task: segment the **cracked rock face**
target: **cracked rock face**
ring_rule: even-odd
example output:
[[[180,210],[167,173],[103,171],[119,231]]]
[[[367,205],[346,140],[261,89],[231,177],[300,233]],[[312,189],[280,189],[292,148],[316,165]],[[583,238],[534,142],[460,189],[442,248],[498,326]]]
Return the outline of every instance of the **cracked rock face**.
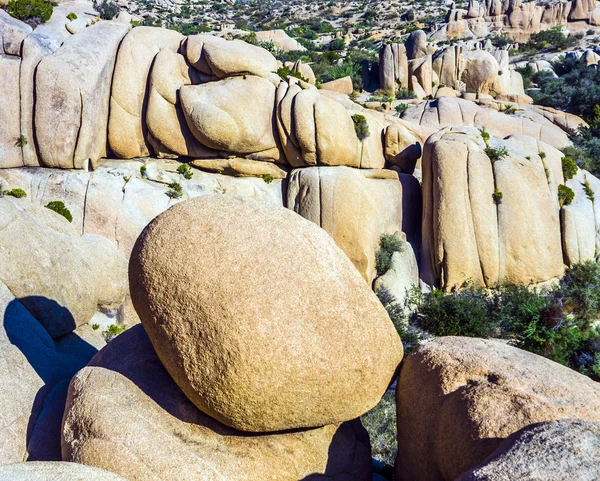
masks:
[[[0,467],[0,481],[79,481],[83,480],[106,481],[127,481],[121,477],[109,472],[95,468],[74,463],[62,462],[28,462]]]
[[[75,376],[70,386],[65,414],[62,447],[63,459],[108,469],[130,480],[142,481],[161,480],[168,481],[227,480],[260,481],[267,479],[295,481],[305,479],[371,481],[371,460],[367,433],[358,421],[308,430],[262,434],[241,433],[223,425],[197,409],[174,383],[158,358],[142,326],[136,326],[115,339]],[[115,446],[120,446],[116,457]]]
[[[462,473],[482,463],[510,435],[530,424],[561,419],[577,419],[600,422],[600,385],[584,375],[537,355],[509,346],[501,341],[456,337],[443,337],[424,343],[407,358],[402,369],[397,388],[398,457],[396,464],[396,479],[403,481],[453,481]],[[506,471],[514,480],[513,471]],[[552,479],[541,476],[534,479]]]

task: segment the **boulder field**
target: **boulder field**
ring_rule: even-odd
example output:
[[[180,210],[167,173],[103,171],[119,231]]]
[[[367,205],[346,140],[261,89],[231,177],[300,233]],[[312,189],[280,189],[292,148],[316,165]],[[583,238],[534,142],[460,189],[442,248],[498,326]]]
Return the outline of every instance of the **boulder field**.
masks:
[[[452,290],[467,280],[489,289],[504,283],[531,285],[556,280],[569,266],[598,257],[600,242],[600,180],[580,168],[569,179],[563,171],[563,150],[583,121],[570,114],[530,104],[520,75],[509,67],[507,51],[470,50],[464,46],[431,47],[423,31],[413,32],[404,44],[384,45],[379,60],[383,90],[411,89],[417,94],[400,118],[386,110],[391,102],[375,102],[376,111],[351,100],[352,79],[340,79],[318,87],[311,66],[297,62],[285,66],[303,78],[280,76],[282,64],[268,50],[240,41],[150,27],[132,27],[127,20],[100,21],[87,1],[57,5],[50,21],[34,29],[0,11],[0,315],[0,480],[93,480],[366,481],[382,478],[372,474],[370,438],[359,420],[396,383],[398,449],[395,481],[502,481],[514,479],[598,479],[599,384],[565,367],[498,341],[450,337],[427,340],[405,359],[401,339],[374,291],[383,288],[400,301],[414,285]],[[535,8],[518,2],[470,2],[468,13],[450,12],[444,28],[484,32],[490,16],[516,29],[523,18],[534,19],[533,25],[588,18],[592,6],[584,1]],[[400,245],[384,273],[377,260],[383,234]],[[292,39],[272,31],[264,37],[289,48]],[[107,344],[107,339],[124,326],[130,329]],[[559,193],[568,187],[574,195],[568,203]],[[79,23],[68,23],[67,13],[76,12]]]

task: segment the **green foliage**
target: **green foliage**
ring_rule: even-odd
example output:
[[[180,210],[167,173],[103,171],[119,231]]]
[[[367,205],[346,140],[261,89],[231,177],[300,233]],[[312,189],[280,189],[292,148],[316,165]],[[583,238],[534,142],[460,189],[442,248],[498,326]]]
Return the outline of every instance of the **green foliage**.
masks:
[[[181,198],[183,194],[183,190],[181,185],[177,182],[173,182],[169,184],[168,185],[169,189],[166,193],[166,195],[172,199],[177,199]]]
[[[593,202],[595,199],[594,191],[593,190],[588,180],[586,179],[583,184],[583,187],[587,197],[588,197],[589,200]]]
[[[352,119],[354,124],[354,128],[357,136],[360,141],[364,140],[370,135],[369,128],[367,121],[364,115],[358,114],[353,114]]]
[[[419,292],[410,298],[410,306],[416,310],[413,318],[424,329],[437,336],[497,337],[506,339],[510,343],[520,348],[543,356],[577,370],[595,379],[600,379],[600,333],[596,324],[600,311],[600,266],[591,260],[568,269],[557,286],[539,290],[521,286],[510,285],[491,290],[468,283],[449,293],[434,288],[429,294]]]
[[[45,207],[49,209],[66,218],[70,222],[72,222],[73,218],[71,213],[65,205],[63,201],[50,201]]]
[[[505,104],[505,108],[503,112],[508,115],[513,115],[517,112],[517,108],[513,105],[509,104]]]
[[[485,150],[486,155],[488,156],[492,163],[496,162],[509,155],[508,151],[506,147],[498,148],[494,148],[490,146],[488,146]]]
[[[566,156],[562,158],[562,169],[564,176],[566,180],[572,179],[577,173],[578,167],[575,161],[570,157]]]
[[[288,77],[294,77],[299,79],[307,83],[309,82],[301,73],[291,69],[289,67],[283,66],[283,67],[278,68],[277,73],[283,80],[287,80]]]
[[[377,296],[387,312],[402,341],[405,354],[407,354],[420,344],[420,337],[410,325],[407,313],[408,311],[389,291],[386,287],[382,286],[376,292]]]
[[[577,44],[577,38],[565,35],[562,31],[561,27],[557,25],[548,30],[545,30],[532,34],[529,41],[521,45],[518,50],[510,51],[511,55],[531,53],[537,53],[544,50],[554,51],[558,50],[561,51],[572,47]]]
[[[503,195],[504,194],[500,191],[496,189],[492,195],[492,198],[495,204],[498,205],[502,203]]]
[[[147,167],[146,165],[142,165],[140,168],[140,174],[143,178],[147,177]]]
[[[261,177],[265,183],[269,184],[273,182],[274,178],[271,174],[263,174]]]
[[[14,144],[18,147],[22,147],[21,148],[28,144],[28,140],[27,139],[24,135],[20,135],[17,139],[16,144]]]
[[[67,15],[67,19],[71,20],[72,21],[77,19],[78,18],[76,14],[77,13],[71,12]]]
[[[569,187],[563,184],[558,186],[558,197],[560,206],[567,206],[571,204],[574,198],[574,191]]]
[[[119,9],[118,5],[110,0],[103,0],[99,1],[97,0],[93,0],[93,4],[94,8],[98,13],[102,20],[111,20],[119,14]]]
[[[403,87],[398,89],[395,95],[396,99],[400,100],[407,99],[415,99],[416,95],[414,91],[408,89],[408,88]]]
[[[23,189],[19,188],[13,188],[13,189],[6,191],[3,192],[3,195],[6,195],[11,196],[17,198],[22,198],[27,197],[27,194]]]
[[[362,416],[361,421],[363,425],[368,432],[372,448],[372,457],[389,467],[393,467],[397,451],[396,403],[393,389],[389,389],[384,395],[378,405]]]
[[[111,324],[106,330],[102,332],[102,334],[106,342],[110,341],[120,334],[126,330],[127,330],[127,326],[119,326],[115,324]]]
[[[392,265],[392,256],[394,252],[402,252],[403,248],[402,242],[394,235],[386,234],[382,234],[380,237],[380,242],[379,249],[376,254],[376,268],[378,275],[382,275],[390,269]]]
[[[93,323],[95,324],[91,324],[93,325],[91,326],[93,330],[98,330],[100,328],[100,324],[96,323]]]
[[[53,3],[47,2],[43,0],[9,0],[5,10],[12,16],[27,23],[34,28],[38,25],[47,21],[51,18],[53,11]]]
[[[490,139],[490,135],[485,128],[486,127],[481,127],[479,130],[480,134],[486,145],[488,145]]]
[[[408,104],[402,103],[400,104],[398,104],[395,108],[396,112],[400,115],[398,116],[402,116],[405,111],[408,110],[409,106]]]
[[[346,46],[343,38],[337,38],[333,40],[328,44],[328,49],[334,51],[339,51],[344,50]]]
[[[187,164],[182,164],[178,166],[177,171],[179,173],[186,179],[188,180],[192,178],[193,176],[193,171],[191,167]]]

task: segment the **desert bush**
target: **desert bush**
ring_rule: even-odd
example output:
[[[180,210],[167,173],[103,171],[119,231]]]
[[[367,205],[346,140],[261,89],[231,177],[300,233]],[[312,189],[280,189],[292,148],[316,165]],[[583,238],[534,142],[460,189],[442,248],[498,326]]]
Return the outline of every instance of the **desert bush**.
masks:
[[[395,108],[396,112],[398,113],[400,117],[404,114],[403,113],[407,111],[409,107],[409,105],[404,103],[400,103],[402,104],[398,104]]]
[[[502,203],[503,195],[504,194],[500,191],[496,189],[492,195],[492,198],[495,204],[498,205]]]
[[[354,124],[354,128],[357,136],[360,141],[364,140],[370,135],[369,128],[367,121],[364,115],[358,114],[353,114],[352,119]]]
[[[77,19],[78,18],[76,14],[74,12],[70,12],[67,16],[67,19],[72,21]]]
[[[166,193],[166,195],[172,199],[177,199],[181,198],[183,194],[183,190],[181,185],[177,182],[173,182],[169,184],[168,185],[169,189]]]
[[[273,182],[274,178],[271,174],[262,174],[261,178],[262,178],[265,183],[269,184]]]
[[[3,195],[11,196],[17,198],[22,198],[27,197],[27,193],[21,188],[13,188],[13,189],[5,191],[3,191]]]
[[[379,248],[376,254],[376,268],[378,275],[382,275],[392,267],[392,257],[394,252],[402,252],[403,246],[400,240],[396,236],[389,234],[382,234],[380,237],[380,243]]]
[[[114,324],[110,324],[107,329],[102,332],[102,334],[106,342],[110,341],[123,332],[127,330],[127,326],[121,326]]]
[[[5,10],[13,17],[23,21],[34,28],[41,24],[50,20],[53,12],[53,3],[42,0],[9,0]]]
[[[193,171],[191,167],[187,164],[182,164],[178,166],[177,171],[179,173],[186,179],[188,180],[192,178],[193,176]]]
[[[586,179],[583,184],[583,187],[587,197],[588,197],[589,200],[593,202],[595,199],[594,191],[593,190],[588,180]]]
[[[299,79],[307,83],[309,82],[301,73],[291,69],[289,67],[283,66],[283,67],[278,68],[277,73],[283,80],[287,80],[288,77],[294,77]]]
[[[64,217],[70,222],[72,222],[73,218],[71,213],[65,205],[63,201],[50,201],[45,207],[51,210]]]
[[[411,99],[415,99],[416,95],[413,91],[408,89],[409,88],[402,87],[397,90],[395,95],[396,99],[400,100]]]
[[[578,167],[576,163],[572,158],[568,156],[564,156],[562,159],[562,169],[564,176],[566,180],[572,179],[577,173]]]
[[[479,130],[480,134],[486,145],[488,145],[490,139],[490,135],[485,128],[486,127],[481,127]]]
[[[489,146],[485,148],[485,152],[487,156],[488,156],[492,163],[500,160],[505,157],[509,155],[508,151],[506,147],[496,148]]]
[[[28,144],[27,138],[23,135],[20,135],[17,139],[16,143],[14,144],[18,147],[23,147]]]
[[[93,4],[94,8],[98,13],[101,19],[106,20],[111,20],[119,14],[119,9],[118,5],[110,0],[104,0],[100,1],[96,0],[93,0]]]
[[[391,388],[384,395],[378,405],[362,416],[361,421],[369,434],[372,450],[372,457],[390,468],[394,466],[397,449],[396,405],[394,392]]]
[[[569,187],[562,184],[558,186],[558,198],[560,207],[567,206],[571,204],[574,198],[574,191]]]

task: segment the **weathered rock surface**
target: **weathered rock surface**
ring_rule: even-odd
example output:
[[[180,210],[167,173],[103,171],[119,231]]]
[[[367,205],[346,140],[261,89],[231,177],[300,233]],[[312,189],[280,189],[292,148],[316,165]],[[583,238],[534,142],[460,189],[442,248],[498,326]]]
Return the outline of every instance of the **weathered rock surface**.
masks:
[[[25,23],[11,16],[4,10],[0,8],[0,54],[4,53],[5,55],[21,56],[21,48],[23,40],[32,32],[32,28]]]
[[[394,234],[403,230],[403,185],[399,182],[397,173],[389,170],[360,170],[347,167],[312,167],[292,171],[288,188],[287,206],[305,218],[322,227],[345,253],[367,282],[371,284],[376,275],[375,264],[375,255],[379,247],[379,242],[381,234]],[[415,204],[414,209],[419,211],[419,206]]]
[[[29,462],[16,464],[0,467],[0,481],[85,481],[89,480],[98,481],[127,481],[120,477],[107,471],[75,463],[59,462]]]
[[[326,232],[289,210],[258,202],[223,196],[205,196],[173,207],[150,223],[136,243],[130,262],[130,284],[133,302],[163,364],[191,401],[204,412],[225,424],[244,431],[261,432],[320,426],[354,419],[374,406],[384,393],[402,356],[401,342],[382,306],[347,258]],[[172,255],[164,256],[163,245],[179,246]],[[230,302],[233,291],[239,302]]]
[[[230,480],[259,481],[271,479],[295,481],[303,479],[351,479],[357,481],[371,481],[370,449],[367,434],[358,421],[315,429],[259,435],[239,432],[225,426],[198,410],[175,384],[159,360],[142,326],[135,326],[115,339],[104,349],[75,377],[70,386],[65,418],[62,445],[64,458],[114,471],[128,480]],[[119,446],[119,455],[115,456],[115,446]]]
[[[526,427],[507,438],[490,457],[479,466],[461,475],[456,481],[510,481],[516,479],[524,481],[532,481],[542,479],[546,481],[566,481],[571,480],[592,481],[600,478],[600,465],[598,461],[600,454],[600,423],[576,420],[562,420],[534,424]]]
[[[38,65],[36,75],[35,130],[38,147],[42,164],[49,167],[72,168],[85,168],[89,159],[93,161],[106,156],[107,130],[110,89],[117,49],[129,26],[119,22],[99,22],[66,40],[57,51],[45,57]]]
[[[507,345],[501,341],[454,337],[441,337],[423,344],[405,360],[397,386],[397,402],[399,445],[396,472],[397,479],[416,481],[454,480],[462,473],[480,464],[500,446],[503,440],[528,425],[539,422],[568,419],[600,421],[600,385],[575,371],[544,358]],[[512,471],[505,471],[514,480]]]
[[[268,42],[272,42],[275,47],[284,51],[305,51],[306,49],[296,40],[288,36],[284,30],[279,29],[277,30],[272,30],[256,32],[256,38],[261,41]]]
[[[20,137],[20,104],[19,89],[21,59],[17,57],[0,54],[0,72],[2,72],[2,82],[0,82],[0,124],[2,127],[0,130],[0,168],[19,167],[23,165],[22,152],[21,147],[18,142]]]
[[[546,281],[562,274],[563,269],[557,186],[562,183],[561,152],[526,136],[511,136],[502,141],[491,140],[490,147],[497,150],[507,149],[506,156],[494,162],[485,154],[486,146],[477,130],[462,129],[445,129],[430,137],[425,145],[423,159],[423,211],[421,259],[421,276],[426,283],[448,289],[470,280],[477,284],[492,287],[499,283],[531,284]],[[492,196],[496,191],[503,195],[497,204]],[[547,155],[543,159],[539,152],[543,152]]]
[[[151,147],[148,143],[146,121],[147,88],[150,70],[155,57],[161,50],[178,51],[185,37],[176,31],[153,27],[136,27],[127,34],[121,43],[114,70],[110,101],[110,109],[108,137],[111,150],[120,158],[128,159],[136,157],[143,157],[149,155]]]

